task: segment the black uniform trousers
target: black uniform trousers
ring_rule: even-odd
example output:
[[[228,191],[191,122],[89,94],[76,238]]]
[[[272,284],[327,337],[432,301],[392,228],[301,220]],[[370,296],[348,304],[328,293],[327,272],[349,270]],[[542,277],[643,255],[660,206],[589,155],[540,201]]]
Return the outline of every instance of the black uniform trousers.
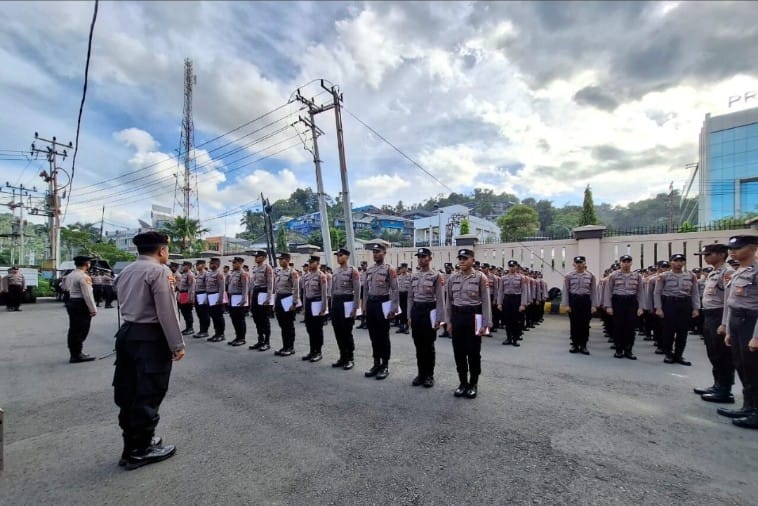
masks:
[[[476,385],[481,371],[481,336],[475,335],[475,315],[483,313],[480,305],[474,306],[457,306],[453,305],[451,311],[451,322],[453,326],[452,342],[456,366],[461,384]]]
[[[591,318],[591,311],[592,303],[590,294],[574,294],[568,293],[568,304],[571,310],[569,314],[570,326],[570,336],[571,344],[581,348],[587,346],[589,335],[589,326]]]
[[[407,321],[408,315],[405,314],[406,308],[407,308],[408,292],[398,291],[399,299],[399,308],[401,308],[403,312],[394,317],[397,322],[400,329],[405,329],[407,325]]]
[[[103,290],[104,286],[102,284],[98,284],[96,285],[92,285],[93,287],[93,297],[95,302],[98,307],[101,301],[102,303],[104,293]]]
[[[23,291],[21,285],[8,285],[8,291],[6,295],[6,304],[8,310],[14,310],[19,309],[22,299]]]
[[[264,343],[269,343],[271,331],[271,324],[269,316],[269,306],[258,303],[258,293],[266,293],[266,287],[253,287],[251,304],[252,310],[251,310],[254,323],[256,327],[258,338],[258,342]]]
[[[635,342],[637,319],[638,301],[636,295],[617,295],[612,295],[613,323],[613,338],[617,353],[627,352],[631,352]]]
[[[103,295],[106,307],[111,307],[112,303],[115,299],[115,294],[113,285],[103,285]]]
[[[146,449],[149,445],[159,421],[159,407],[168,389],[172,365],[172,354],[168,346],[160,324],[138,324],[125,322],[116,335],[116,365],[113,382],[115,403],[120,409],[118,417],[124,440],[125,451]]]
[[[305,322],[306,328],[309,338],[310,354],[321,353],[324,339],[323,336],[323,317],[318,314],[313,315],[311,303],[321,301],[321,298],[311,298],[306,300],[305,317]]]
[[[353,334],[354,319],[345,316],[344,302],[354,301],[354,295],[332,295],[331,320],[335,336],[340,353],[340,361],[345,362],[354,360],[354,350],[355,348]]]
[[[436,308],[436,302],[414,302],[411,309],[411,332],[416,350],[416,355],[418,372],[418,376],[423,379],[434,376],[435,361],[436,355],[435,348],[435,344],[437,333],[432,324],[430,318],[430,312]]]
[[[730,318],[728,324],[728,331],[731,337],[731,346],[733,362],[743,387],[744,406],[758,410],[758,352],[750,352],[748,344],[752,337],[758,316],[758,310],[730,309]]]
[[[503,298],[503,311],[502,315],[504,320],[507,339],[512,340],[519,338],[523,332],[523,317],[519,310],[521,303],[521,294],[505,294]]]
[[[196,304],[195,309],[198,318],[199,324],[199,332],[202,333],[207,332],[210,326],[210,306],[206,303],[204,304]]]
[[[85,301],[81,298],[70,298],[66,305],[67,312],[69,317],[69,328],[67,337],[69,350],[71,357],[78,357],[82,352],[83,344],[86,339],[90,329],[91,320],[90,311]]]
[[[658,347],[663,348],[663,321],[654,311],[648,312],[648,324],[650,328],[654,342]]]
[[[235,331],[235,339],[240,340],[246,340],[246,326],[245,315],[248,309],[248,306],[233,306],[229,305],[229,313],[231,321]]]
[[[724,344],[724,336],[717,333],[718,328],[721,324],[723,313],[723,308],[717,308],[715,309],[702,309],[701,312],[703,316],[702,333],[704,337],[708,358],[712,365],[712,371],[714,379],[714,385],[720,388],[732,390],[731,388],[734,383],[735,370],[732,358],[732,350]]]
[[[296,315],[295,310],[284,311],[281,301],[282,298],[291,297],[294,295],[292,294],[281,293],[276,295],[275,308],[275,314],[281,330],[283,349],[287,350],[294,349],[295,338],[296,336],[294,323]]]
[[[366,311],[366,322],[370,339],[372,346],[372,355],[375,360],[380,360],[389,361],[391,352],[391,344],[389,334],[390,326],[390,322],[384,315],[382,307],[382,303],[389,300],[389,296],[373,296],[369,295],[367,298]]]
[[[222,303],[209,306],[209,315],[213,323],[214,331],[214,336],[219,336],[224,334],[225,330],[225,320],[223,316],[224,312],[224,306],[223,301]],[[220,300],[223,294],[218,294]]]
[[[193,309],[193,303],[188,303],[184,304],[180,303],[179,305],[179,309],[185,322],[185,329],[192,329],[194,324]],[[189,293],[187,292],[180,292],[180,294],[185,293]]]
[[[662,307],[664,315],[662,326],[662,348],[666,355],[671,355],[673,350],[673,357],[681,357],[685,349],[691,321],[692,307],[692,303],[690,297],[676,297],[666,296],[662,298]]]
[[[491,308],[493,323],[493,329],[497,329],[501,327],[502,320],[501,315],[501,311],[497,307],[496,297],[493,297],[493,300],[491,304]]]

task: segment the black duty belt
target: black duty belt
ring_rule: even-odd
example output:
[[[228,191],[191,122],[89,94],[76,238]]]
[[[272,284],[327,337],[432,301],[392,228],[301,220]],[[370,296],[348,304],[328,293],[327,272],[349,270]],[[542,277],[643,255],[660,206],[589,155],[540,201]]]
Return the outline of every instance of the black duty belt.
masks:
[[[453,305],[452,308],[452,312],[455,314],[478,314],[482,313],[482,305],[463,306],[459,306]]]
[[[691,299],[689,296],[670,296],[666,295],[668,296],[662,296],[662,300],[672,301],[676,302],[681,301],[687,301]]]
[[[751,309],[737,308],[730,308],[730,315],[738,317],[758,317],[758,310]]]
[[[220,292],[207,292],[208,295],[217,294]]]
[[[293,293],[287,293],[281,292],[283,293],[276,293],[276,296],[279,298],[283,298],[291,296],[293,296]]]
[[[415,308],[426,309],[432,309],[436,308],[437,303],[433,301],[414,301],[413,303],[413,307]]]
[[[306,302],[315,302],[320,301],[323,299],[320,297],[315,297],[313,298],[306,298]]]
[[[206,294],[206,292],[204,291],[197,291],[194,293],[199,294]]]
[[[712,314],[719,313],[723,313],[724,308],[710,308],[706,309],[704,307],[701,311],[705,314],[709,314],[714,313]]]
[[[370,302],[385,302],[390,300],[390,299],[389,295],[368,295],[367,299],[369,303]]]
[[[188,290],[179,290],[179,293],[188,293]]]
[[[332,298],[337,300],[344,301],[350,301],[354,300],[354,294],[333,294]]]

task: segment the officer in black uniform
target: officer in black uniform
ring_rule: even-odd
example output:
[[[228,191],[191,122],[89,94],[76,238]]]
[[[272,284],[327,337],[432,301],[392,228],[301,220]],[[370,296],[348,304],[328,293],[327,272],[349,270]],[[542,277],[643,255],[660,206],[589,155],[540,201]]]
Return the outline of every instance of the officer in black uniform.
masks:
[[[116,280],[116,289],[124,321],[116,336],[116,367],[113,381],[115,402],[120,409],[119,424],[123,432],[124,448],[119,465],[124,465],[129,470],[166,459],[174,455],[176,450],[174,446],[161,446],[162,440],[153,435],[160,418],[158,410],[168,388],[173,361],[181,360],[185,354],[174,290],[175,279],[165,265],[168,260],[168,236],[157,232],[147,232],[136,235],[133,239],[139,254],[138,260],[127,266]]]

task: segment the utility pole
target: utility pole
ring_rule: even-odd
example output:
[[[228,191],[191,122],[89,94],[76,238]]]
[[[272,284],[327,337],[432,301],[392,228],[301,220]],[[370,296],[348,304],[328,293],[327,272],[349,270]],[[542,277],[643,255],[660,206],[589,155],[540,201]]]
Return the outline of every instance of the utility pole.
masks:
[[[343,98],[337,87],[326,88],[322,79],[321,82],[321,87],[332,94],[333,100],[333,105],[335,113],[336,131],[338,146],[338,150],[342,188],[341,198],[343,207],[347,247],[353,254],[349,257],[351,265],[355,266],[355,249],[354,232],[352,216],[352,205],[350,197],[345,150],[344,146],[343,129],[341,113],[341,103]]]
[[[319,201],[320,226],[321,230],[325,265],[331,268],[332,262],[332,256],[331,239],[325,195],[317,139],[319,135],[323,135],[322,131],[318,129],[315,123],[315,115],[326,110],[322,107],[317,107],[314,102],[303,97],[298,90],[296,98],[299,101],[307,105],[309,110],[309,120],[301,117],[298,120],[303,123],[311,129],[313,146],[312,151],[306,147],[312,154],[316,172],[318,203]]]
[[[102,209],[101,218],[101,222],[99,234],[99,242],[102,243],[103,239],[104,218],[104,216],[105,206],[103,205]]]
[[[49,186],[47,200],[47,208],[49,220],[50,244],[50,259],[53,272],[53,278],[57,276],[58,267],[60,258],[60,203],[61,199],[57,192],[61,189],[58,184],[58,172],[64,170],[57,166],[57,156],[65,160],[68,155],[66,148],[73,148],[73,143],[69,141],[68,146],[58,142],[54,136],[51,140],[40,137],[35,131],[35,142],[40,141],[47,144],[44,149],[38,148],[33,141],[31,148],[32,155],[38,155],[41,153],[45,155],[49,164],[50,174],[43,170],[39,175]],[[59,147],[64,149],[58,151]]]
[[[673,198],[673,181],[671,181],[669,189],[669,214],[668,229],[668,233],[673,233],[673,217],[674,213]]]
[[[188,226],[190,218],[190,205],[192,188],[190,178],[190,167],[193,145],[193,131],[192,102],[193,87],[196,83],[196,77],[193,72],[193,65],[191,59],[185,59],[184,98],[182,129],[182,148],[184,156],[184,174],[182,190],[183,192],[183,213],[186,225]],[[188,233],[186,229],[182,241],[182,250],[186,249],[189,240]]]

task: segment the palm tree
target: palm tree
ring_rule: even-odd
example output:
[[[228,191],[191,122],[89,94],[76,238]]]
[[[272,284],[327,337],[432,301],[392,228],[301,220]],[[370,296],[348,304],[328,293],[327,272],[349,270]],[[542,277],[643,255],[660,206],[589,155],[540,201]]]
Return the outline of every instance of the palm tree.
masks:
[[[168,222],[163,225],[161,231],[167,234],[171,240],[170,250],[184,254],[199,251],[202,247],[201,235],[210,231],[200,226],[199,220],[187,219],[183,217],[176,217],[173,222]]]

